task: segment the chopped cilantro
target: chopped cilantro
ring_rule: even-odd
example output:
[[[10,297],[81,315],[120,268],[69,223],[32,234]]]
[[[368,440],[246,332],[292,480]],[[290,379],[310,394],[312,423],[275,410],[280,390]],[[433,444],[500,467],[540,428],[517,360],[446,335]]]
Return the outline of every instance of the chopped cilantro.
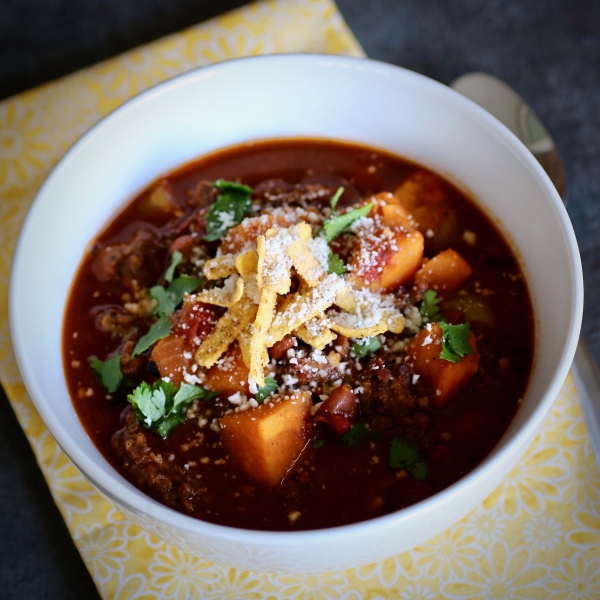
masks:
[[[261,403],[267,398],[274,392],[278,389],[278,385],[276,381],[273,377],[265,377],[265,386],[258,388],[255,398],[258,403]]]
[[[433,290],[427,290],[424,295],[420,309],[421,317],[423,324],[437,322],[440,320],[441,316],[440,310],[438,305],[440,301],[435,291]]]
[[[360,421],[354,425],[342,438],[343,443],[348,446],[352,447],[358,444],[368,432],[366,426],[365,422]]]
[[[441,358],[454,363],[458,363],[463,357],[473,353],[473,349],[469,343],[470,328],[470,324],[466,323],[458,325],[450,325],[442,317],[438,305],[440,300],[434,290],[427,290],[424,295],[420,310],[421,317],[424,324],[437,322],[442,330],[442,350],[439,356]]]
[[[411,444],[405,440],[394,436],[390,450],[389,466],[394,469],[404,469],[408,471],[418,480],[423,481],[427,473],[427,467],[425,462],[416,448]]]
[[[105,361],[102,361],[93,355],[89,359],[90,365],[102,385],[106,388],[109,393],[115,392],[119,386],[123,378],[120,366],[120,356],[117,351],[114,355]]]
[[[328,261],[328,274],[333,274],[342,275],[346,273],[347,269],[345,265],[337,253],[334,253],[330,250]]]
[[[360,218],[366,216],[374,206],[374,202],[340,215],[333,216],[323,223],[322,229],[328,242],[332,241],[353,223]]]
[[[197,289],[201,284],[202,280],[184,275],[172,281],[167,289],[162,286],[155,286],[150,289],[150,295],[158,302],[154,312],[160,316],[167,316],[173,313],[181,303],[186,292],[190,293]]]
[[[458,325],[453,325],[443,322],[438,322],[443,332],[442,343],[442,350],[439,357],[454,363],[458,363],[464,357],[473,353],[473,349],[469,343],[470,329],[470,324],[466,323]]]
[[[361,358],[382,348],[382,344],[377,337],[369,337],[358,340],[352,344],[351,349],[352,352],[356,358]]]
[[[196,290],[200,286],[202,282],[200,279],[184,275],[174,280],[167,289],[167,292],[175,297],[177,307],[182,301],[185,293],[190,293]]]
[[[175,271],[176,267],[182,262],[183,257],[180,251],[176,250],[172,256],[171,262],[164,276],[164,277],[167,282],[171,282],[173,278]]]
[[[335,212],[336,207],[339,200],[343,194],[344,192],[344,187],[339,187],[336,191],[334,195],[332,197],[330,201],[330,205],[332,213]]]
[[[147,428],[157,433],[165,439],[176,425],[183,423],[186,419],[186,411],[194,399],[213,399],[219,392],[212,392],[203,387],[182,383],[178,391],[171,382],[160,380],[150,385],[144,381],[128,395],[127,399],[133,405],[138,420]]]
[[[252,188],[246,185],[236,182],[227,181],[222,179],[220,179],[214,182],[214,186],[219,192],[224,193],[238,193],[248,195],[248,196],[252,194],[253,190]]]
[[[323,439],[317,439],[312,445],[313,448],[317,449],[323,446],[325,442],[324,441]]]
[[[145,351],[157,341],[166,337],[169,335],[172,329],[173,325],[168,315],[162,315],[151,327],[147,333],[139,339],[132,353],[133,357]]]
[[[175,300],[174,295],[169,293],[163,286],[153,286],[149,291],[151,297],[157,301],[157,305],[154,310],[155,314],[162,316],[167,316],[173,313],[177,307]]]
[[[214,185],[220,193],[217,197],[216,201],[212,203],[206,216],[207,233],[206,238],[207,241],[214,241],[219,239],[232,227],[239,224],[247,214],[251,205],[250,196],[253,190],[248,186],[234,182],[230,182],[222,180],[217,180]]]

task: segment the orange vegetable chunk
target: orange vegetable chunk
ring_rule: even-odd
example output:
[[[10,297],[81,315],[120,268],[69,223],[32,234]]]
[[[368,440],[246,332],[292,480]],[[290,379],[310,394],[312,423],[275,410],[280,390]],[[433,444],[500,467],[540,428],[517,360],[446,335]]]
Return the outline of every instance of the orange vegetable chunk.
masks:
[[[425,290],[430,289],[436,290],[442,294],[450,294],[458,290],[466,279],[472,275],[473,271],[468,262],[452,249],[448,249],[439,253],[421,267],[417,272],[415,276],[415,282],[418,288]]]
[[[431,231],[434,237],[428,239],[428,245],[447,246],[458,233],[458,223],[456,211],[452,206],[445,185],[440,178],[431,173],[424,171],[418,171],[402,183],[394,192],[400,203],[412,216],[418,224],[418,229],[424,234]]]
[[[442,330],[438,324],[434,323],[427,326],[416,335],[407,347],[407,363],[412,369],[414,373],[420,376],[429,397],[436,408],[442,408],[454,400],[468,386],[471,379],[478,369],[480,356],[477,350],[475,335],[471,333],[469,337],[469,343],[473,349],[473,353],[464,357],[456,364],[439,357],[442,347]]]
[[[400,232],[395,235],[395,241],[398,249],[390,258],[386,264],[381,275],[381,290],[389,292],[395,289],[399,286],[411,280],[422,262],[424,246],[424,240],[423,235],[417,230],[410,232]]]
[[[248,394],[248,381],[249,369],[244,363],[239,345],[235,342],[220,359],[210,368],[206,374],[205,385],[209,390],[221,392],[229,396],[239,392],[242,394]]]
[[[152,351],[150,358],[156,365],[160,374],[161,378],[168,377],[174,385],[179,386],[184,380],[184,372],[192,373],[192,369],[193,361],[190,350],[183,338],[177,335],[171,335],[158,341]],[[186,354],[189,358],[185,358]]]
[[[402,228],[408,231],[412,231],[416,229],[416,223],[409,211],[401,204],[399,199],[390,192],[381,192],[359,203],[362,205],[373,203],[375,204],[370,213],[370,217],[379,216],[383,224],[391,228]]]
[[[372,291],[390,292],[399,286],[410,281],[422,262],[424,246],[424,239],[421,233],[415,230],[410,232],[400,229],[393,230],[378,231],[373,235],[363,237],[358,235],[352,255],[352,274],[358,287],[367,287]]]
[[[220,419],[221,433],[221,441],[225,449],[251,479],[266,487],[274,487],[280,484],[302,452],[310,438],[309,420],[311,415],[312,402],[310,392],[301,392],[289,396],[272,398],[269,402],[247,410],[227,414]]]

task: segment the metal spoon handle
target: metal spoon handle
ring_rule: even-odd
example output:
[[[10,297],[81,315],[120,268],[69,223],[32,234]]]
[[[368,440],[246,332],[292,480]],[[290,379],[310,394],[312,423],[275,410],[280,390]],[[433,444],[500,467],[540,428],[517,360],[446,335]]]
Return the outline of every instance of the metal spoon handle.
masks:
[[[600,457],[600,372],[592,356],[584,339],[580,336],[572,367],[572,374],[580,397],[585,419],[593,446],[596,457]]]

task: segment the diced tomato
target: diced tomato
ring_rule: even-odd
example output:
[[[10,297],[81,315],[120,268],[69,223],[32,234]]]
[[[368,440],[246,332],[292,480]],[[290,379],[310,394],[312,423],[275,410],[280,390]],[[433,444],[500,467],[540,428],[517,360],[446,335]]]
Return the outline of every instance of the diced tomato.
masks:
[[[169,254],[172,256],[177,250],[182,254],[184,258],[187,258],[194,247],[198,246],[198,242],[193,236],[189,235],[183,235],[176,238],[171,244],[169,250]]]
[[[175,326],[172,333],[180,336],[185,339],[186,343],[195,350],[201,343],[212,331],[219,317],[216,308],[212,305],[199,302],[195,302],[192,295],[185,295],[182,308],[175,320]]]

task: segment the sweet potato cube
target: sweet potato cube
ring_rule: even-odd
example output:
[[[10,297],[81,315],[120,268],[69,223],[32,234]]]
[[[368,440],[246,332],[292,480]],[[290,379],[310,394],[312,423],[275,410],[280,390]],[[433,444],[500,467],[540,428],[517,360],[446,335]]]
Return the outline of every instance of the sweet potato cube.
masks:
[[[285,476],[291,469],[309,440],[310,432],[309,425],[312,403],[311,396],[307,391],[279,398],[272,398],[269,402],[247,410],[229,413],[220,419],[221,433],[221,440],[225,449],[251,479],[266,487],[274,487],[280,484]]]
[[[400,232],[395,235],[395,241],[398,249],[391,257],[386,264],[381,274],[380,289],[384,291],[391,291],[412,279],[422,261],[424,246],[424,240],[423,235],[417,230],[410,232]]]
[[[365,236],[358,236],[352,253],[352,276],[355,284],[359,287],[367,287],[372,291],[381,291],[390,292],[399,286],[411,280],[422,262],[424,246],[424,239],[421,233],[415,230],[409,232],[398,228],[394,231],[382,229],[373,235]]]
[[[412,216],[405,207],[397,201],[395,203],[391,203],[386,205],[381,208],[381,214],[383,223],[390,227],[401,227],[409,231],[416,230],[416,223]]]
[[[379,216],[384,225],[391,228],[402,228],[408,231],[412,231],[416,229],[416,222],[410,213],[400,202],[398,198],[389,192],[381,192],[365,200],[362,204],[374,203],[375,205],[372,209],[369,216]]]
[[[235,342],[220,359],[210,368],[206,374],[205,385],[208,389],[221,392],[227,395],[232,395],[238,392],[242,394],[248,394],[248,381],[249,369],[244,363],[239,345]]]
[[[443,295],[450,294],[458,290],[466,279],[474,272],[467,261],[452,249],[447,249],[438,254],[422,266],[417,272],[415,276],[415,282],[418,288],[425,290],[430,289],[436,290]]]
[[[412,216],[418,225],[418,229],[424,234],[432,231],[433,237],[428,237],[428,245],[448,245],[457,234],[458,221],[456,211],[451,204],[444,184],[439,177],[424,171],[419,171],[402,183],[394,192],[400,203]]]
[[[416,172],[403,182],[393,193],[405,207],[410,211],[417,206],[428,205],[433,208],[437,205],[445,204],[447,200],[447,194],[442,181],[439,177],[430,172],[422,170]]]
[[[171,335],[158,341],[152,351],[150,358],[156,365],[161,377],[169,377],[171,382],[178,387],[184,381],[184,376],[185,372],[192,373],[192,369],[193,361],[191,357],[190,349],[183,338],[177,335]]]
[[[416,335],[407,347],[407,362],[415,374],[419,375],[430,399],[436,408],[442,408],[454,400],[468,385],[473,375],[477,372],[479,364],[479,355],[477,349],[475,336],[472,332],[469,337],[469,343],[475,352],[462,358],[457,364],[443,359],[439,355],[442,350],[442,330],[439,325],[434,323],[429,325]]]

